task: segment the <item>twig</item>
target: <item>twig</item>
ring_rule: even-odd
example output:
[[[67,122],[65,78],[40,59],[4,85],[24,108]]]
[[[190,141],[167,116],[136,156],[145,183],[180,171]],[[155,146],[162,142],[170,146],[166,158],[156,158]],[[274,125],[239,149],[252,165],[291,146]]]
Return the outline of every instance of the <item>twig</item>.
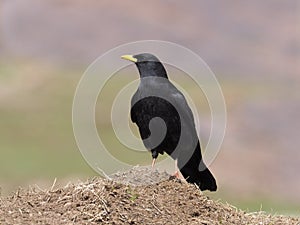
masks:
[[[37,189],[40,189],[38,190],[45,193],[46,191],[38,186],[36,183],[35,186]]]
[[[163,212],[156,206],[155,205],[155,204],[151,202],[151,203],[156,210],[160,213],[163,214]]]
[[[53,183],[50,189],[50,192],[52,192],[56,183],[57,179],[58,178],[55,178]]]

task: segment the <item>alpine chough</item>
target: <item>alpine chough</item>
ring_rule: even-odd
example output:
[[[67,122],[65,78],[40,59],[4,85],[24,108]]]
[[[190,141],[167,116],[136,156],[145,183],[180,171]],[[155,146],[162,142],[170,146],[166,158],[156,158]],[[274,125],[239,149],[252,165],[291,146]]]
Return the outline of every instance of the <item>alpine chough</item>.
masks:
[[[131,100],[131,109],[130,113],[132,122],[138,124],[139,132],[145,146],[152,154],[153,162],[152,167],[158,155],[165,152],[173,158],[177,164],[180,171],[184,178],[190,183],[194,183],[202,190],[216,191],[217,187],[216,182],[212,174],[203,162],[202,157],[199,140],[196,132],[194,120],[192,112],[184,96],[168,79],[167,73],[163,65],[156,56],[148,53],[133,55],[125,55],[121,58],[134,62],[138,69],[140,76],[140,82],[137,90]]]

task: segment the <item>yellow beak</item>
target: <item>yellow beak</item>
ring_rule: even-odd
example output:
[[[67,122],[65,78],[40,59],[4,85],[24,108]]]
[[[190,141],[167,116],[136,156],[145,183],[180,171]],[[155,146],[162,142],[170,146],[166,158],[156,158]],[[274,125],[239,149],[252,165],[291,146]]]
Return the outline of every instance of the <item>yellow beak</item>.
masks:
[[[128,60],[136,63],[137,61],[137,59],[132,56],[134,55],[124,55],[120,57],[123,59]]]

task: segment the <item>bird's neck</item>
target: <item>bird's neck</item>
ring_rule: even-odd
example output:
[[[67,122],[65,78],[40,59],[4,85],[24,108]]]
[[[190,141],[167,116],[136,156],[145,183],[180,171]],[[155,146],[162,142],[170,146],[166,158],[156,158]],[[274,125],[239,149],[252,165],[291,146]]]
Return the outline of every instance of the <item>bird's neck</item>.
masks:
[[[139,69],[140,78],[153,77],[157,77],[164,78],[168,79],[167,73],[163,65],[159,62],[148,62],[146,63],[142,63],[137,65],[138,71]]]
[[[170,82],[167,78],[163,77],[153,76],[150,76],[141,78],[140,79],[139,87],[138,88],[141,93],[145,93],[144,92],[147,94],[152,93],[152,95],[155,95],[165,91],[167,90],[162,90],[165,85],[165,84],[169,84]]]

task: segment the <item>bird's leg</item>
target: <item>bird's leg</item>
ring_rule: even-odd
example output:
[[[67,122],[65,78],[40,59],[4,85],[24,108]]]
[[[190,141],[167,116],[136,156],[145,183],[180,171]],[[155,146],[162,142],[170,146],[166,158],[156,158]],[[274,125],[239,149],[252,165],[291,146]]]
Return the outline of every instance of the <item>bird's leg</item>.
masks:
[[[151,165],[153,171],[154,168],[154,163],[155,165],[156,158],[153,158],[152,163],[152,167]]]
[[[158,154],[156,150],[151,150],[152,154],[152,159],[153,157],[152,164],[152,171],[154,169],[154,165],[158,156]]]
[[[180,177],[180,175],[178,170],[178,166],[177,165],[178,161],[179,160],[175,159],[175,172],[173,176],[174,176],[179,179]]]

